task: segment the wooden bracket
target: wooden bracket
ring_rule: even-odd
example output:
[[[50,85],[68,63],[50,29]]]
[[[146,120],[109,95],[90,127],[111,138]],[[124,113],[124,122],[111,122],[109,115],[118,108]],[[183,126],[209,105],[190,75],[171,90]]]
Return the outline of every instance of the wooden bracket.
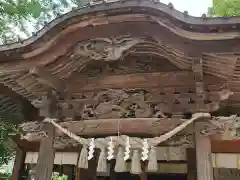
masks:
[[[56,77],[48,71],[46,70],[42,67],[35,67],[31,69],[30,68],[29,74],[30,74],[40,83],[44,85],[46,85],[52,88],[56,91],[62,93],[66,90],[66,88],[64,84],[63,84],[61,80]]]
[[[42,96],[42,98],[41,100],[37,100],[31,103],[40,110],[40,116],[47,117],[53,117],[60,118],[61,110],[59,112],[59,108],[61,107],[57,107],[57,101],[61,98],[58,96],[65,98],[66,96],[67,89],[64,83],[63,82],[48,71],[46,70],[42,67],[34,67],[36,68],[32,68],[29,72],[33,78],[34,77],[40,83],[49,87],[53,89],[47,94],[49,95]]]
[[[41,97],[41,99],[38,99],[31,102],[33,106],[39,109],[39,115],[43,117],[49,117],[60,118],[59,115],[59,108],[57,103],[58,99],[58,98],[57,94],[53,91],[47,95]]]

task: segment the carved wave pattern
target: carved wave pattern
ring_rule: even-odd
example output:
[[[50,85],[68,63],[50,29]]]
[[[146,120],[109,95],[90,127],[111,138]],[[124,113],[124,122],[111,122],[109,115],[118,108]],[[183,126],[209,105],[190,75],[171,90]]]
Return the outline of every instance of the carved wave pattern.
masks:
[[[188,57],[181,51],[175,49],[170,46],[168,46],[159,40],[155,39],[150,39],[142,37],[133,37],[129,35],[119,37],[111,38],[103,38],[93,39],[86,41],[81,42],[74,46],[65,56],[58,59],[53,62],[45,67],[54,74],[60,77],[60,79],[67,79],[75,75],[80,76],[87,75],[93,76],[94,74],[99,75],[98,71],[106,73],[112,70],[112,74],[126,74],[125,72],[132,73],[130,72],[136,73],[134,72],[166,71],[167,68],[168,71],[180,69],[186,69],[190,70],[192,65],[192,60],[195,58]],[[148,70],[146,68],[151,66]],[[164,67],[165,64],[168,67]],[[153,59],[151,63],[151,59]]]

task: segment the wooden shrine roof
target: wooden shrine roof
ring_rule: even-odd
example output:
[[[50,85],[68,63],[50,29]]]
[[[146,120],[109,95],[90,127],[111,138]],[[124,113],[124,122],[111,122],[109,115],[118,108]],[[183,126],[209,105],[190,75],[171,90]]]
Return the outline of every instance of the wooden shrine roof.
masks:
[[[240,27],[240,17],[219,18],[193,17],[186,12],[182,13],[174,9],[172,4],[166,5],[156,1],[130,0],[120,0],[115,2],[99,1],[91,2],[87,5],[61,16],[49,23],[41,30],[28,39],[17,43],[0,46],[0,80],[1,84],[23,99],[19,102],[27,101],[32,109],[31,102],[36,108],[45,107],[50,102],[44,97],[51,90],[57,91],[57,101],[60,108],[65,109],[64,116],[79,116],[76,112],[88,113],[92,111],[90,106],[83,110],[79,104],[95,106],[97,101],[99,102],[103,94],[122,97],[123,103],[117,105],[114,109],[125,108],[129,105],[129,98],[136,104],[140,101],[145,101],[141,104],[145,113],[148,109],[147,105],[157,105],[164,110],[165,114],[173,112],[177,114],[184,111],[193,113],[197,111],[201,93],[195,87],[204,82],[202,89],[207,96],[202,99],[205,104],[201,111],[214,112],[224,107],[231,106],[238,107],[240,103],[240,51],[239,31]],[[164,103],[168,103],[170,97],[174,97],[174,110],[169,110]],[[97,118],[106,118],[107,113],[102,117],[99,108],[95,112]],[[136,99],[134,89],[143,89]],[[148,116],[139,110],[140,116]],[[113,100],[116,105],[116,99]],[[105,101],[102,105],[106,105]]]

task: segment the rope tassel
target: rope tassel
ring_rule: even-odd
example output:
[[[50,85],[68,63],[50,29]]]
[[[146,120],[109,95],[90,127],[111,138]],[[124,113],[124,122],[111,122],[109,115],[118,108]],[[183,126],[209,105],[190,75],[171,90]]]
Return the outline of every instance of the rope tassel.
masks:
[[[141,159],[139,150],[134,150],[133,153],[132,161],[131,166],[131,173],[133,174],[137,174],[137,175],[142,173],[141,164]]]
[[[127,171],[125,159],[124,161],[124,148],[120,146],[118,147],[118,151],[116,159],[115,170],[114,168],[115,172],[125,172]]]
[[[97,172],[99,172],[106,173],[107,171],[107,164],[106,149],[104,148],[102,148],[100,154],[97,167]]]
[[[156,147],[151,147],[149,154],[149,159],[147,171],[150,172],[157,172],[158,170],[157,155]]]
[[[78,163],[78,167],[80,168],[87,169],[88,167],[88,146],[87,145],[83,145],[83,147],[81,151]]]

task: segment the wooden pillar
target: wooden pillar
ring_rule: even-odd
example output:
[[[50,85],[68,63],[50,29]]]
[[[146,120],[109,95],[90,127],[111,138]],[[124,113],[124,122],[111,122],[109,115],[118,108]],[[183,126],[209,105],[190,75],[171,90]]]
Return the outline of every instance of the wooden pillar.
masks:
[[[201,128],[201,123],[199,122],[197,123],[195,123],[195,137],[196,149],[197,167],[197,180],[213,180],[213,173],[211,149],[211,142],[209,137],[207,136],[201,136],[199,132],[200,126]]]
[[[43,128],[47,134],[47,137],[43,138],[41,142],[37,163],[36,170],[36,176],[35,180],[51,180],[52,178],[52,173],[54,162],[55,155],[55,151],[53,147],[54,139],[54,133],[55,129],[53,125],[51,124],[44,124],[44,126]]]
[[[187,151],[187,180],[196,180],[197,178],[197,174],[196,159],[196,150],[193,148],[188,148]]]
[[[11,180],[19,180],[21,178],[22,172],[24,168],[24,164],[26,155],[26,152],[19,148],[17,148],[15,160],[13,169],[12,173]]]

